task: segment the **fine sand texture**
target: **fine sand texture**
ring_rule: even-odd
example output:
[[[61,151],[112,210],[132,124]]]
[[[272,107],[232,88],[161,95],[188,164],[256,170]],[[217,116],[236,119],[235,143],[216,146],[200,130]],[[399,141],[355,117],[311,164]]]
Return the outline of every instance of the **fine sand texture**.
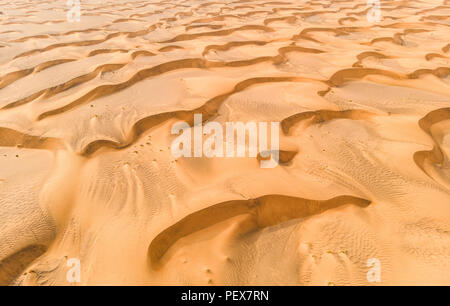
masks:
[[[69,22],[66,1],[0,0],[0,285],[450,285],[450,0],[381,0],[380,20],[375,22],[366,16],[372,11],[365,0],[227,0],[81,1],[80,22]],[[176,136],[171,133],[172,126],[181,120],[192,125],[194,114],[201,114],[204,122],[280,122],[280,164],[272,169],[261,168],[262,157],[174,157],[170,148]],[[79,283],[71,278],[73,258],[79,261]]]

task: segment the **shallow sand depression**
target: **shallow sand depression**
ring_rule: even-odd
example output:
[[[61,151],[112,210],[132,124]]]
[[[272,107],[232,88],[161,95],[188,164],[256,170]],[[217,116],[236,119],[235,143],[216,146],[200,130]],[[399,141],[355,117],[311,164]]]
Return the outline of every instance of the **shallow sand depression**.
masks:
[[[381,1],[379,22],[367,17],[371,10],[366,1],[292,1],[173,0],[161,1],[82,1],[79,21],[73,20],[65,1],[0,1],[0,285],[450,285],[450,0]],[[239,158],[223,157],[174,157],[170,147],[176,137],[170,130],[180,120],[192,125],[194,114],[201,114],[203,122],[279,122],[279,166],[262,169],[260,156]],[[79,278],[73,278],[73,262],[79,263]]]

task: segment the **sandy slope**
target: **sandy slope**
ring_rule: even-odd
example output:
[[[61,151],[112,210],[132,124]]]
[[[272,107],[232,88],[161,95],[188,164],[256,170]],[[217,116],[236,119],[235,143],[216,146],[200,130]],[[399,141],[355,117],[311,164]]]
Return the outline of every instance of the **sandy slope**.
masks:
[[[67,284],[67,258],[81,259],[81,284],[226,284],[375,285],[367,280],[367,259],[378,258],[381,264],[381,284],[450,284],[450,0],[382,1],[382,18],[379,24],[368,23],[366,1],[252,1],[210,0],[124,1],[82,1],[81,23],[67,23],[65,1],[0,1],[0,230],[0,284],[35,285]],[[260,169],[258,158],[174,158],[169,149],[174,136],[169,133],[173,123],[181,119],[191,121],[194,113],[202,113],[204,121],[280,121],[282,164],[274,169]]]

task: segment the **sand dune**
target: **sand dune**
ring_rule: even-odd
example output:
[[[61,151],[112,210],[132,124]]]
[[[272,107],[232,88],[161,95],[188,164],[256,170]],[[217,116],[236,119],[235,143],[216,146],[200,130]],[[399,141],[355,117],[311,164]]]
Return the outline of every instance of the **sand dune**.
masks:
[[[367,16],[371,9],[365,0],[262,1],[256,0],[82,1],[80,22],[68,22],[66,1],[0,1],[0,281],[0,285],[414,285],[450,284],[450,0],[381,1],[380,22],[370,22]],[[203,127],[210,122],[280,122],[279,166],[267,170],[261,167],[265,157],[174,157],[170,147],[176,136],[171,133],[172,126],[181,120],[194,127],[195,115],[201,114]],[[80,282],[72,282],[67,276],[69,258],[80,261]],[[380,261],[380,282],[369,281],[370,259]]]

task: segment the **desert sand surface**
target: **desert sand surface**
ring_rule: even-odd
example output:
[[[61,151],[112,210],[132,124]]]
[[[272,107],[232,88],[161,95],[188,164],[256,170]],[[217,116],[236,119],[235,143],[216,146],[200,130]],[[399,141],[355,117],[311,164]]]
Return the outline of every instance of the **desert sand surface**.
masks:
[[[0,1],[0,285],[450,285],[450,0],[381,1],[380,22],[371,22],[367,17],[370,9],[365,0],[257,1],[248,0],[82,1],[80,22],[68,22],[66,1]],[[280,165],[270,169],[260,168],[261,158],[173,157],[171,127],[181,120],[193,125],[193,114],[202,114],[203,122],[280,122]],[[79,261],[80,279],[74,282],[68,276],[71,258]],[[373,259],[379,263],[379,279],[374,282],[368,277]]]

